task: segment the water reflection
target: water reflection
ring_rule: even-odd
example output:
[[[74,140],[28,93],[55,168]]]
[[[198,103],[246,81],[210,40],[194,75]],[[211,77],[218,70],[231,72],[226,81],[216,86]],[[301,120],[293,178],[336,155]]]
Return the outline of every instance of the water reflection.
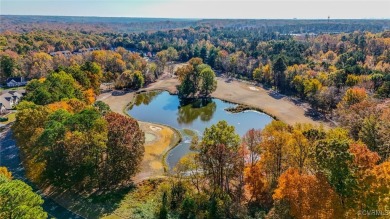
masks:
[[[196,100],[190,103],[182,102],[179,103],[183,104],[178,109],[178,113],[177,122],[180,124],[191,124],[191,123],[199,118],[202,122],[207,122],[211,120],[216,110],[217,106],[215,102],[210,98],[206,99]]]
[[[138,94],[133,107],[128,112],[131,116],[139,120],[149,122],[163,124],[173,127],[183,133],[183,141],[168,153],[167,160],[169,167],[173,167],[177,163],[180,158],[190,151],[190,145],[191,137],[185,135],[184,129],[189,129],[201,135],[205,128],[217,123],[218,121],[223,120],[227,121],[229,125],[234,125],[236,133],[242,136],[247,131],[252,128],[258,129],[263,127],[267,124],[272,121],[271,117],[265,114],[253,111],[249,111],[238,113],[230,113],[224,110],[237,105],[217,99],[206,99],[193,102],[186,102],[180,101],[177,95],[171,95],[165,92],[154,92]]]
[[[134,103],[134,105],[138,106],[142,104],[147,105],[152,102],[152,101],[157,95],[161,93],[162,92],[156,91],[151,91],[153,92],[148,92],[137,95],[136,96]]]

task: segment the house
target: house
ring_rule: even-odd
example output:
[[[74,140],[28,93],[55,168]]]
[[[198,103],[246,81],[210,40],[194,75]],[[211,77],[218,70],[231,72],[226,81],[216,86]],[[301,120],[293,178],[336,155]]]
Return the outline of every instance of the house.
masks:
[[[7,86],[10,87],[14,87],[23,86],[27,84],[27,80],[26,80],[22,77],[11,77],[13,78],[8,78],[6,82]]]
[[[8,92],[1,95],[3,97],[7,97],[12,98],[14,105],[17,105],[20,101],[23,95],[21,92],[15,91],[8,91]]]
[[[73,54],[69,51],[67,50],[63,51],[61,51],[53,52],[49,53],[50,55],[54,57],[55,56],[64,55],[65,57],[69,57]]]
[[[3,114],[3,111],[15,109],[13,108],[20,102],[23,95],[21,92],[15,91],[9,91],[1,95],[0,96],[1,111]]]
[[[7,113],[7,109],[5,107],[1,102],[0,105],[0,114],[6,114]]]
[[[14,98],[1,95],[0,98],[0,103],[4,106],[6,110],[12,110],[15,105],[14,102]]]

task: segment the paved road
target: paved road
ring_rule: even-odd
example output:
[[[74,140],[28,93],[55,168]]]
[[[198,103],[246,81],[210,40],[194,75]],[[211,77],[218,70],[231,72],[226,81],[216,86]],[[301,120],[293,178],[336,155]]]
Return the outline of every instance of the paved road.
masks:
[[[22,165],[19,155],[19,148],[15,145],[15,141],[12,139],[12,135],[11,131],[5,131],[0,134],[0,166],[4,166],[8,168],[8,170],[12,172],[13,178],[21,180],[30,185],[36,193],[41,195],[44,201],[43,207],[46,212],[48,212],[50,218],[52,217],[60,219],[78,219],[84,217],[79,216],[72,212],[61,206],[51,199],[43,195],[41,191],[34,186],[25,176],[25,171]]]

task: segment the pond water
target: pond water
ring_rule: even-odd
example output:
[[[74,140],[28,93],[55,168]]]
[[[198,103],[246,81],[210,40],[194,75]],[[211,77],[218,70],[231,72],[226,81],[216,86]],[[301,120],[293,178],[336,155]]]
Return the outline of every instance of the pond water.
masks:
[[[234,126],[237,134],[243,136],[249,129],[253,128],[257,129],[262,128],[273,120],[273,118],[263,113],[255,111],[246,111],[238,113],[230,113],[224,109],[236,106],[236,104],[229,103],[218,99],[200,100],[193,103],[185,104],[181,103],[177,95],[171,95],[167,92],[153,91],[155,92],[142,93],[137,95],[133,106],[128,111],[129,115],[138,120],[154,123],[162,124],[170,126],[180,131],[184,139],[180,144],[170,151],[167,157],[167,162],[170,168],[174,167],[181,157],[182,157],[190,151],[190,144],[192,137],[187,133],[192,133],[187,129],[191,130],[201,136],[205,128],[217,123],[219,120],[225,120],[230,125]]]

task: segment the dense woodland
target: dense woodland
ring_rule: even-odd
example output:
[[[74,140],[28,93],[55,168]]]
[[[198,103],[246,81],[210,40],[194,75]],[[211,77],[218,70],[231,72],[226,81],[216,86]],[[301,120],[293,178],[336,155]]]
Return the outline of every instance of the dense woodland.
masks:
[[[35,183],[49,182],[61,187],[84,191],[96,189],[107,190],[127,185],[132,175],[136,173],[143,154],[144,135],[134,119],[110,112],[108,105],[95,101],[101,82],[113,82],[118,89],[127,88],[135,90],[155,81],[172,61],[189,62],[175,72],[179,79],[178,94],[183,98],[205,98],[216,89],[215,72],[222,76],[250,81],[308,103],[326,121],[338,126],[330,130],[305,124],[287,125],[280,121],[274,121],[262,130],[249,130],[245,136],[237,136],[233,127],[222,121],[205,130],[202,138],[195,137],[192,142],[192,153],[181,159],[162,194],[159,208],[155,209],[157,218],[352,218],[366,211],[380,211],[381,215],[390,214],[390,101],[390,31],[383,31],[389,21],[339,21],[333,24],[322,21],[276,21],[266,28],[261,21],[202,20],[191,23],[188,27],[159,31],[137,32],[102,31],[93,27],[91,31],[58,30],[48,21],[46,29],[2,30],[0,41],[1,83],[11,76],[22,76],[31,80],[26,87],[27,94],[19,107],[12,130],[23,155],[28,177]],[[62,54],[51,56],[50,52],[68,50],[72,52],[86,48],[98,48],[98,50],[66,56]],[[0,188],[11,179],[0,178]],[[143,59],[149,53],[149,59]]]

